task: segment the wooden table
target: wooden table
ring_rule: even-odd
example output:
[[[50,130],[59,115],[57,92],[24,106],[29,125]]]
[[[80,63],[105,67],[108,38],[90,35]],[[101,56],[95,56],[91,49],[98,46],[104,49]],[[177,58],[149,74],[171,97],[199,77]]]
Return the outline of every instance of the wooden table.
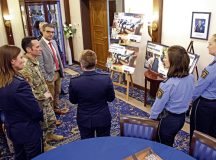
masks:
[[[159,84],[165,79],[159,75],[159,74],[152,71],[150,70],[148,70],[144,72],[145,82],[144,98],[144,106],[146,106],[147,98],[147,83],[149,80],[150,84],[150,88],[149,93],[151,97],[155,98],[156,96],[157,91],[159,87]]]

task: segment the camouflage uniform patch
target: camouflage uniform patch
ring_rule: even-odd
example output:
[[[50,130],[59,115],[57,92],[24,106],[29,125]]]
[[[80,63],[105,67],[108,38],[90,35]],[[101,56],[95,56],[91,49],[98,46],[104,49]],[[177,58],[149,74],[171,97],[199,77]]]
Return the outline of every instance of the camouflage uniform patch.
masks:
[[[164,93],[164,91],[160,88],[159,88],[156,94],[156,97],[160,99],[161,99]]]
[[[209,72],[205,69],[202,71],[201,77],[204,79],[208,76]]]

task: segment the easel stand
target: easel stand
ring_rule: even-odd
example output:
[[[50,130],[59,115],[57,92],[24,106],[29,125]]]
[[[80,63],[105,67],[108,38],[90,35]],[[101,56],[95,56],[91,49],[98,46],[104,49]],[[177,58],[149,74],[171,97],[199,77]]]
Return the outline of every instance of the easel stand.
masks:
[[[123,71],[121,68],[122,67],[117,66],[119,67],[114,67],[110,69],[111,73],[111,79],[113,79],[114,73],[118,73],[119,77],[118,78],[118,82],[113,82],[114,85],[124,87],[122,88],[126,88],[126,99],[128,102],[129,98],[129,93],[130,83],[133,89],[133,83],[132,74],[131,74],[128,72]],[[121,81],[122,83],[122,78],[125,74],[126,84],[122,84]]]
[[[195,54],[193,45],[193,41],[191,41],[187,49],[187,52],[194,54]],[[198,73],[198,70],[197,66],[195,66],[195,70],[197,78],[197,81],[199,77]]]

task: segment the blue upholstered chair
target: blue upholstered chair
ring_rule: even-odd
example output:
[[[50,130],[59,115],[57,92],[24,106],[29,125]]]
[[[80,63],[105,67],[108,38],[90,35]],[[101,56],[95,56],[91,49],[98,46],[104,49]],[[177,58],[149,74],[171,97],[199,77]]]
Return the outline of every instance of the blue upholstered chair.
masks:
[[[150,140],[156,140],[157,135],[158,121],[156,121],[149,119],[137,117],[127,116],[121,116],[120,119],[120,134],[121,136],[132,137],[145,139]]]
[[[216,139],[208,135],[201,132],[195,130],[193,134],[193,136],[190,149],[190,155],[197,159],[198,160],[216,160]]]

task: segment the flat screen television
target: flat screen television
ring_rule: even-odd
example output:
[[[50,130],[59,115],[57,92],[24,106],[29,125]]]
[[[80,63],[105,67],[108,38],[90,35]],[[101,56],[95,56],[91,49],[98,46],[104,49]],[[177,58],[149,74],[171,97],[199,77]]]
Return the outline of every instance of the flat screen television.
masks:
[[[146,47],[146,54],[145,58],[144,67],[153,71],[159,74],[160,74],[165,77],[167,76],[168,69],[164,67],[164,65],[163,61],[169,46],[168,46],[161,44],[149,41],[148,40]],[[189,65],[190,71],[188,72],[192,73],[194,69],[199,58],[199,55],[192,53],[190,53],[188,52],[190,59],[190,63]]]

